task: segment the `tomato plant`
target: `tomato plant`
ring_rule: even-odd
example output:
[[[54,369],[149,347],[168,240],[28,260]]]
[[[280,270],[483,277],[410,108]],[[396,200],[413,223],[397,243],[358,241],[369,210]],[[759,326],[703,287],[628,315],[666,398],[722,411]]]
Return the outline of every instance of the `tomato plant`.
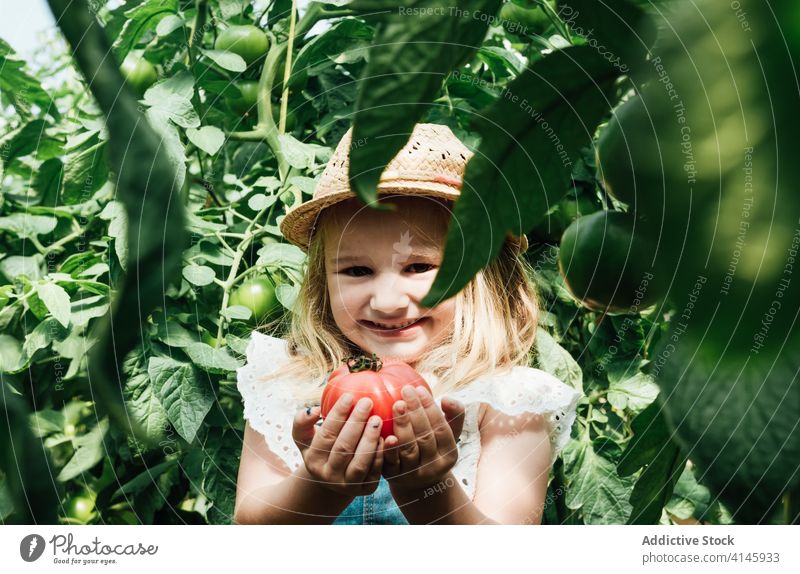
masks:
[[[321,413],[324,419],[343,393],[350,393],[353,397],[353,406],[363,397],[369,397],[373,403],[370,415],[379,415],[383,421],[381,436],[386,438],[393,433],[393,422],[392,409],[395,402],[402,399],[401,391],[404,385],[421,386],[432,394],[430,387],[424,379],[408,364],[398,360],[383,361],[374,354],[370,357],[363,355],[348,358],[347,362],[330,374],[327,384],[322,394]]]

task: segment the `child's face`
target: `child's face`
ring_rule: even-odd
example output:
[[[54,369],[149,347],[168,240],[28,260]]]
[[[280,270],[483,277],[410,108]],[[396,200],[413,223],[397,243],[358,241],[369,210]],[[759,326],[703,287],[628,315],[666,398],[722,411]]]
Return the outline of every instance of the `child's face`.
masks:
[[[378,212],[365,206],[353,198],[327,209],[325,216],[325,265],[328,289],[334,319],[345,336],[363,350],[384,358],[395,357],[413,365],[425,350],[438,343],[452,330],[455,306],[454,296],[432,309],[424,308],[419,304],[432,285],[442,261],[442,248],[446,234],[449,214],[439,203],[423,198],[401,197],[391,199],[399,208],[394,212]],[[401,325],[416,319],[422,320],[407,329],[383,329],[374,323]]]

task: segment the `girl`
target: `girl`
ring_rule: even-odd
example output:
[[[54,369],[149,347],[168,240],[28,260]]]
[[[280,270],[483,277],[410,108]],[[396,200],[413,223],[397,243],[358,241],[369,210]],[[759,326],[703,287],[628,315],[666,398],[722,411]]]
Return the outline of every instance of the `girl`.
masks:
[[[538,524],[541,520],[550,466],[569,437],[580,393],[546,372],[528,366],[537,323],[537,298],[529,278],[530,267],[519,254],[527,248],[527,239],[509,236],[498,256],[456,295],[429,310],[419,304],[432,285],[441,261],[453,203],[460,194],[461,179],[471,153],[445,125],[418,124],[406,145],[383,171],[378,188],[382,204],[388,195],[395,211],[379,211],[364,205],[348,187],[348,155],[352,129],[345,134],[319,180],[313,199],[288,211],[280,226],[285,238],[308,253],[306,272],[286,340],[253,331],[247,350],[247,364],[238,370],[238,387],[243,398],[246,424],[238,479],[234,523],[418,524],[435,523],[476,524]],[[381,418],[371,415],[371,399],[363,399],[354,407],[345,393],[322,422],[318,405],[327,375],[351,355],[364,353],[399,358],[414,367],[430,385],[434,396],[407,385],[393,408],[394,433],[384,440],[380,435]]]

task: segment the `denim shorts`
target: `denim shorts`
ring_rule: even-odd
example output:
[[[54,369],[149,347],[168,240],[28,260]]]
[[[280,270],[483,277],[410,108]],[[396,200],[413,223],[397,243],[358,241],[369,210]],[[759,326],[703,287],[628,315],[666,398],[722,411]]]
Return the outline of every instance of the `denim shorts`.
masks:
[[[378,486],[372,494],[364,496],[357,496],[336,519],[332,524],[360,525],[373,524],[409,524],[402,512],[397,505],[391,494],[388,482],[382,475]]]

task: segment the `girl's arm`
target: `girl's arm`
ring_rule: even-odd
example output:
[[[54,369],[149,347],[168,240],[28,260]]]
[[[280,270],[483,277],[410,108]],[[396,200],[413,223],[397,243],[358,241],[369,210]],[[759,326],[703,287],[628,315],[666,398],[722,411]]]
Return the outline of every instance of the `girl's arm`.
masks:
[[[482,449],[478,466],[475,496],[471,501],[451,471],[438,483],[425,489],[410,491],[392,488],[393,496],[409,522],[413,524],[540,524],[542,514],[550,465],[550,445],[546,422],[541,415],[526,413],[512,417],[488,407],[480,425]]]
[[[349,505],[353,498],[321,487],[311,477],[302,463],[293,474],[279,457],[269,449],[262,435],[253,429],[246,422],[243,446],[237,482],[237,492],[233,522],[237,524],[332,524],[338,515]]]
[[[540,414],[526,413],[511,417],[488,406],[480,426],[481,444],[481,455],[478,465],[474,503],[500,524],[541,524],[551,463],[551,447],[546,419]]]

